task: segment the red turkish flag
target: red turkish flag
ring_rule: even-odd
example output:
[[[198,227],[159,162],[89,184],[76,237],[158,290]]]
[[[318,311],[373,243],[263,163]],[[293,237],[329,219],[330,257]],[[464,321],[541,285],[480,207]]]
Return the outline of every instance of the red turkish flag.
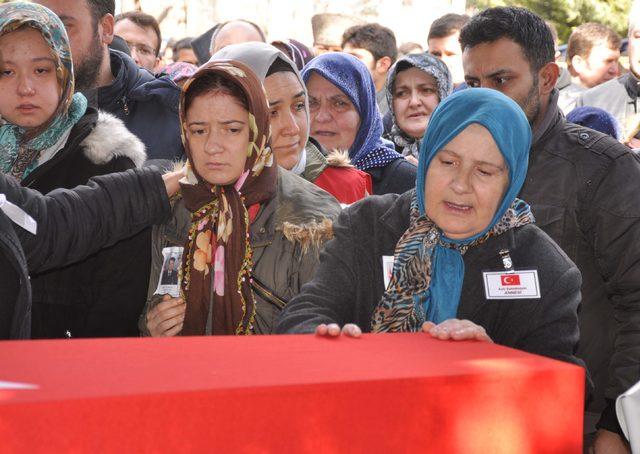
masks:
[[[501,275],[501,284],[505,286],[512,286],[521,285],[520,280],[520,276],[517,274],[504,274],[506,275]]]

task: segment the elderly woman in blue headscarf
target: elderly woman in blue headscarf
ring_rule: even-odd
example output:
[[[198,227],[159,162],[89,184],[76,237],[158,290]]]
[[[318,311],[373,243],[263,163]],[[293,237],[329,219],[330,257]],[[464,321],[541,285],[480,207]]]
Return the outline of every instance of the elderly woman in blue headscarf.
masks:
[[[281,315],[276,330],[281,333],[312,333],[338,335],[341,331],[357,336],[361,330],[376,332],[405,332],[424,331],[442,339],[473,339],[486,340],[567,361],[580,362],[572,355],[579,336],[577,317],[581,279],[578,269],[553,241],[535,225],[529,206],[517,197],[526,176],[531,130],[525,115],[515,102],[495,90],[474,89],[459,92],[445,99],[435,110],[421,146],[416,189],[403,194],[367,198],[344,210],[334,228],[335,238],[327,244],[315,276],[290,303]]]
[[[366,66],[357,58],[345,53],[329,53],[317,57],[304,67],[302,76],[308,90],[311,121],[311,136],[330,152],[340,151],[347,152],[352,164],[358,169],[371,175],[374,194],[402,193],[414,187],[417,167],[404,159],[402,155],[396,152],[392,143],[382,138],[383,128],[382,119],[376,101],[375,84]]]

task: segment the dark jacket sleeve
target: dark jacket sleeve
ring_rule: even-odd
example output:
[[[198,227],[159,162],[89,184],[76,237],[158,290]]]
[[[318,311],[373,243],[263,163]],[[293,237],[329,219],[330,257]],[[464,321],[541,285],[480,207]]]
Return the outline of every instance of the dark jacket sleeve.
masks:
[[[640,159],[631,153],[626,153],[611,162],[603,180],[597,188],[588,212],[589,225],[585,226],[586,233],[594,246],[594,255],[597,259],[596,265],[605,282],[607,293],[613,304],[614,317],[617,323],[614,352],[609,365],[609,381],[605,394],[610,408],[617,397],[640,380],[640,202],[638,176],[640,172]],[[617,421],[613,420],[607,427],[613,431],[617,426]],[[602,414],[615,414],[612,407]]]
[[[529,352],[576,364],[584,368],[584,363],[575,357],[575,351],[579,337],[578,318],[577,314],[581,298],[580,294],[581,276],[577,267],[573,266],[557,278],[552,287],[544,296],[537,308],[530,316],[530,324],[531,328],[514,347]]]
[[[6,187],[7,199],[24,210],[34,218],[38,224],[37,236],[19,228],[15,228],[29,264],[30,272],[38,272],[72,263],[82,259],[102,248],[134,234],[146,227],[163,221],[169,214],[170,208],[165,186],[160,174],[157,170],[145,168],[93,178],[87,186],[80,186],[72,190],[58,189],[44,196],[35,191],[20,187],[18,183],[2,175],[2,186]]]
[[[320,255],[320,261],[313,280],[303,285],[299,294],[293,298],[280,314],[276,324],[275,333],[312,333],[319,324],[326,323],[337,323],[341,326],[346,323],[354,322],[355,315],[356,287],[359,279],[364,278],[355,270],[354,251],[355,242],[351,237],[350,208],[342,211],[338,219],[334,224],[334,238],[327,243]]]

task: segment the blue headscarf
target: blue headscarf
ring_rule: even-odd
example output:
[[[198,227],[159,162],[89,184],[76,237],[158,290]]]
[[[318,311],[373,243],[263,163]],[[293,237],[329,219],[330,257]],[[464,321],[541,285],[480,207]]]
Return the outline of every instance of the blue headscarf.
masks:
[[[376,92],[373,80],[366,66],[354,56],[339,52],[323,54],[315,58],[304,67],[302,73],[303,81],[307,84],[313,71],[321,76],[343,91],[354,105],[360,117],[360,125],[354,141],[349,150],[349,156],[353,165],[361,170],[385,166],[394,160],[401,159],[401,155],[394,150],[392,143],[382,138],[383,129],[382,118],[376,102]]]
[[[396,246],[394,268],[390,284],[375,312],[372,321],[373,331],[418,331],[425,320],[438,323],[456,316],[464,277],[464,264],[462,256],[468,248],[482,243],[489,238],[534,221],[529,206],[516,197],[525,180],[532,137],[530,126],[524,113],[514,101],[497,91],[479,88],[457,92],[445,99],[434,112],[421,145],[416,191],[412,200],[410,228],[403,234]],[[432,159],[453,139],[471,124],[480,124],[489,131],[503,156],[509,171],[509,185],[489,225],[481,232],[468,238],[455,240],[446,237],[438,227],[426,216],[424,194],[426,174]]]

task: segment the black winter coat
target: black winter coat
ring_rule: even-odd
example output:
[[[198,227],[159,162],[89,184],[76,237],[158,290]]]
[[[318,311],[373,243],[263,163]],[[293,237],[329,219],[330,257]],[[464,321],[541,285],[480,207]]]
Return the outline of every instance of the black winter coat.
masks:
[[[542,123],[535,129],[527,176],[520,197],[530,204],[538,226],[546,232],[579,267],[583,279],[580,318],[580,339],[577,356],[585,360],[595,386],[595,396],[588,408],[585,427],[590,431],[603,413],[600,426],[612,431],[619,431],[614,402],[616,397],[640,380],[640,158],[629,149],[607,135],[567,122],[556,106],[557,95],[555,91]]]
[[[457,318],[470,320],[484,328],[495,343],[582,365],[573,353],[579,338],[577,311],[580,300],[580,273],[571,261],[550,238],[534,225],[527,225],[490,239],[481,245],[469,249],[464,256],[465,272]],[[384,292],[382,256],[393,256],[396,244],[408,227],[411,198],[414,190],[401,195],[372,196],[352,205],[343,211],[334,227],[334,239],[328,242],[320,257],[320,264],[313,280],[302,287],[301,292],[284,309],[277,324],[276,333],[311,333],[320,323],[356,323],[366,332],[370,331],[372,315]],[[538,269],[541,299],[486,300],[482,272],[504,270],[499,250],[508,248],[516,270]]]
[[[37,192],[23,187],[13,178],[0,174],[0,192],[10,201],[24,210],[38,222],[37,234],[33,235],[17,226],[0,210],[0,310],[0,339],[25,339],[30,337],[31,295],[30,272],[40,272],[81,260],[99,249],[136,233],[152,224],[162,222],[171,212],[164,184],[158,172],[150,168],[93,178],[88,185],[71,190],[58,189],[45,196]]]
[[[166,76],[157,78],[147,71],[137,66],[132,58],[121,52],[110,49],[111,68],[115,79],[110,85],[97,89],[97,106],[99,110],[109,112],[123,121],[128,129],[145,144],[148,160],[158,159],[181,160],[184,156],[178,110],[179,106],[180,88]]]
[[[36,338],[63,338],[68,331],[72,337],[108,337],[137,335],[137,319],[144,306],[150,266],[151,229],[147,229],[134,236],[99,252],[78,263],[46,272],[32,275],[32,326],[31,337]],[[119,120],[109,114],[97,112],[90,108],[71,131],[64,148],[29,174],[21,183],[44,194],[58,188],[71,188],[86,183],[91,177],[125,170],[141,166],[145,159],[144,146]],[[76,217],[78,223],[86,222],[82,217]]]
[[[417,168],[415,165],[403,158],[399,158],[386,165],[385,167],[367,169],[366,172],[372,177],[373,195],[382,195],[390,193],[397,194],[401,194],[415,187],[416,182]]]

